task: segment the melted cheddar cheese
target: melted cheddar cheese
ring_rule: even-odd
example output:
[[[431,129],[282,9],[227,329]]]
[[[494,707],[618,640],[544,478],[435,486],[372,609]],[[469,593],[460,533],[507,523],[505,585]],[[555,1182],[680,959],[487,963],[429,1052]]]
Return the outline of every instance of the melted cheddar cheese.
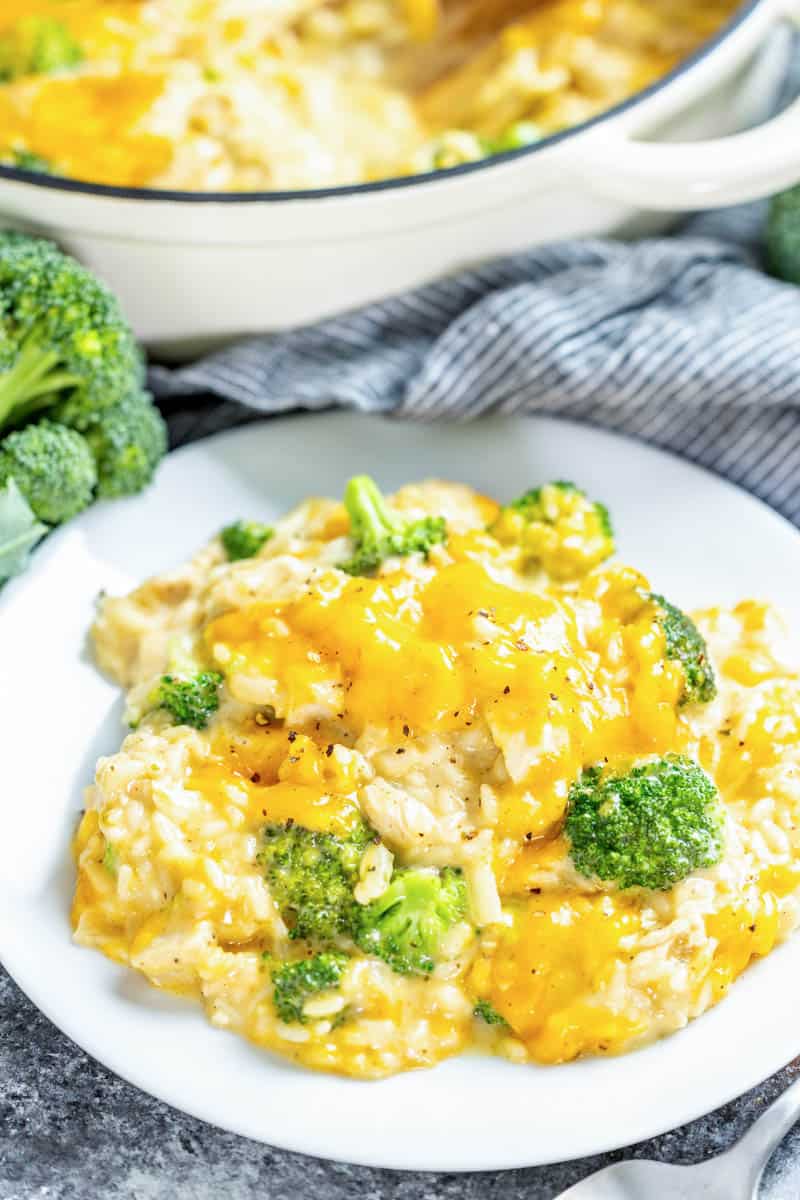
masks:
[[[457,38],[439,0],[351,0],[333,5],[324,0],[292,0],[276,5],[244,0],[232,10],[225,0],[7,0],[0,15],[0,158],[13,164],[33,154],[54,172],[101,184],[208,190],[263,190],[350,184],[452,164],[443,149],[453,139],[456,163],[485,155],[517,121],[533,122],[543,134],[581,122],[651,83],[719,28],[735,6],[735,0],[715,0],[700,7],[688,0],[550,0],[534,5],[530,16],[496,31],[479,17]],[[3,72],[3,43],[38,19],[59,23],[80,50],[60,69],[22,63],[11,72]]]
[[[129,596],[105,600],[94,633],[99,660],[141,698],[168,667],[174,639],[224,676],[220,709],[203,731],[172,725],[163,711],[147,712],[116,755],[100,761],[76,840],[78,875],[72,916],[77,939],[142,972],[154,984],[201,1000],[214,1022],[313,1067],[370,1077],[432,1063],[475,1043],[519,1061],[565,1062],[581,1055],[617,1053],[674,1030],[723,997],[739,973],[788,935],[800,916],[800,796],[795,782],[800,763],[800,677],[778,620],[767,605],[750,601],[697,614],[717,675],[719,694],[710,705],[682,704],[684,670],[666,654],[665,637],[640,572],[612,560],[575,579],[555,563],[547,575],[491,534],[498,505],[458,485],[431,483],[402,489],[392,503],[411,518],[445,514],[448,538],[424,556],[389,559],[373,577],[352,577],[336,567],[350,554],[348,518],[340,505],[313,499],[285,518],[256,557],[228,564],[216,539],[182,570],[150,581]],[[366,822],[376,836],[363,860],[364,897],[380,896],[395,867],[459,868],[469,891],[469,911],[449,934],[430,978],[402,975],[354,946],[342,982],[301,1024],[283,1025],[274,1012],[270,963],[305,953],[291,938],[258,859],[265,828],[294,823],[316,834],[347,838]],[[723,860],[661,892],[619,888],[579,875],[563,825],[570,787],[587,765],[627,763],[669,753],[685,754],[702,765],[720,789],[727,825]],[[488,1002],[502,1020],[489,1028],[471,1015],[477,1002]]]

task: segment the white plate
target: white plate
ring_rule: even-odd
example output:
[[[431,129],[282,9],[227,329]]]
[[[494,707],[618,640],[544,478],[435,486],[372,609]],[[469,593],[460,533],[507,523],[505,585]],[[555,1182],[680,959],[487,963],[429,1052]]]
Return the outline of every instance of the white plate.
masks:
[[[68,911],[73,880],[68,845],[95,758],[119,746],[121,706],[116,690],[93,670],[84,641],[98,590],[119,591],[185,557],[224,523],[242,514],[270,519],[310,492],[338,495],[347,476],[367,469],[387,488],[437,473],[510,498],[535,481],[571,477],[608,503],[616,522],[622,554],[647,572],[656,587],[686,606],[758,595],[778,601],[800,622],[800,538],[790,526],[744,493],[680,461],[615,436],[551,420],[494,420],[466,426],[424,427],[344,415],[279,419],[198,443],[169,457],[152,489],[138,499],[95,508],[61,532],[36,555],[33,568],[4,592],[0,604],[0,727],[3,731],[2,838],[0,842],[0,958],[28,995],[71,1038],[121,1076],[176,1107],[237,1133],[294,1150],[368,1165],[449,1171],[517,1167],[586,1155],[643,1139],[707,1112],[760,1081],[800,1051],[795,982],[800,971],[800,937],[748,971],[721,1005],[678,1035],[624,1058],[590,1060],[555,1068],[513,1066],[500,1060],[470,1056],[377,1083],[358,1082],[299,1069],[207,1024],[198,1006],[159,993],[130,971],[70,942]]]

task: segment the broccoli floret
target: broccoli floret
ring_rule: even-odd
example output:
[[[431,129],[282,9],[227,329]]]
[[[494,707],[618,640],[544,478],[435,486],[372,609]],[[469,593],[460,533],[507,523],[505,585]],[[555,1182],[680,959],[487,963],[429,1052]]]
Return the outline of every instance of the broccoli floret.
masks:
[[[118,853],[113,843],[107,842],[105,848],[102,864],[109,873],[114,876],[118,875],[119,858]]]
[[[792,283],[800,284],[800,186],[796,186],[772,198],[770,203],[765,234],[766,259],[769,270],[778,277]]]
[[[272,974],[274,1006],[279,1017],[284,1023],[306,1022],[307,1018],[303,1012],[304,1005],[313,996],[322,991],[337,988],[348,962],[348,955],[336,952],[324,952],[307,959],[283,964],[273,969]]]
[[[575,868],[585,876],[616,882],[622,889],[639,886],[663,891],[698,869],[711,867],[720,860],[723,849],[724,815],[717,789],[699,765],[685,756],[669,754],[621,773],[597,766],[585,770],[570,790],[566,829]]]
[[[489,531],[503,544],[519,546],[524,562],[538,565],[554,578],[562,581],[578,578],[612,555],[615,549],[613,529],[607,508],[601,503],[588,500],[585,493],[569,482],[557,481],[529,490],[501,511]]]
[[[104,498],[113,498],[140,492],[150,481],[167,448],[167,435],[164,421],[149,394],[137,390],[110,408],[102,412],[92,424],[84,424],[86,438],[96,461],[98,478],[97,495]]]
[[[205,728],[210,718],[219,706],[219,688],[223,681],[223,675],[216,671],[201,671],[191,676],[181,677],[170,674],[162,676],[151,697],[150,709],[164,708],[170,715],[174,724],[190,726],[197,729]]]
[[[28,558],[31,551],[47,532],[47,526],[37,521],[28,503],[12,477],[4,487],[0,489],[0,584],[23,570],[27,564]]]
[[[474,1006],[473,1011],[473,1015],[482,1020],[488,1025],[503,1028],[509,1028],[509,1025],[505,1018],[485,999],[479,999]]]
[[[143,359],[114,295],[90,273],[48,241],[10,232],[0,234],[0,428],[21,424],[35,412],[58,404],[56,419],[82,432],[96,423],[99,414],[110,409],[137,389],[143,380]]]
[[[20,19],[0,36],[0,82],[7,82],[32,74],[50,74],[75,67],[82,62],[84,57],[82,49],[61,21],[44,16],[31,16]]]
[[[346,837],[310,830],[289,820],[286,824],[269,825],[264,832],[264,846],[259,855],[259,861],[264,868],[272,896],[289,928],[291,938],[313,939],[322,944],[350,934],[359,908],[353,893],[359,877],[359,865],[369,840],[374,836],[366,825],[360,824]]]
[[[274,530],[270,527],[259,522],[250,520],[239,520],[222,529],[220,536],[224,549],[230,561],[245,559],[255,556],[273,535]]]
[[[651,593],[649,598],[657,607],[661,626],[665,635],[667,659],[679,662],[683,669],[685,681],[680,703],[707,703],[716,696],[716,683],[706,644],[701,634],[691,619],[679,609],[657,594]]]
[[[443,132],[431,142],[421,156],[419,165],[421,170],[444,170],[468,163],[483,160],[491,151],[489,142],[470,131],[459,129],[450,129]]]
[[[433,970],[443,937],[451,926],[465,916],[467,905],[466,884],[459,870],[448,868],[439,871],[410,868],[396,871],[386,891],[377,899],[359,910],[353,937],[361,949],[384,960],[395,971],[402,974],[427,974]]]
[[[491,142],[490,150],[492,154],[497,154],[516,150],[534,144],[542,139],[542,131],[531,121],[518,121],[513,123],[497,138]]]
[[[345,490],[344,501],[350,520],[350,534],[353,545],[353,556],[338,566],[351,575],[368,575],[378,568],[385,559],[396,555],[403,556],[415,553],[427,554],[433,545],[444,542],[446,538],[446,525],[443,517],[409,520],[390,511],[376,483],[370,477],[362,475],[351,478]]]
[[[10,166],[33,173],[46,174],[52,173],[53,168],[51,163],[41,156],[23,148],[12,148],[3,154],[3,163]]]
[[[61,524],[89,505],[98,478],[94,459],[85,439],[75,431],[48,421],[42,421],[9,434],[0,444],[0,485],[13,478],[38,518],[52,525]]]

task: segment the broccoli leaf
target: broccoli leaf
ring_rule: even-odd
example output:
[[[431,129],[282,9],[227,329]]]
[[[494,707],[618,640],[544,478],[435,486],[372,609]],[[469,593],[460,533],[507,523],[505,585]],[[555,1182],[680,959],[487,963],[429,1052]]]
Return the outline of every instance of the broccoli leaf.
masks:
[[[37,519],[12,477],[0,491],[0,583],[24,570],[31,550],[47,534],[47,527]]]

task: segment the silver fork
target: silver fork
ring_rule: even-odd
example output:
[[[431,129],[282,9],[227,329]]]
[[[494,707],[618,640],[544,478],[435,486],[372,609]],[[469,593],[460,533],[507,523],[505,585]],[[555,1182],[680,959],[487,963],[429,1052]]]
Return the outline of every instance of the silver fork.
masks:
[[[800,1079],[783,1093],[731,1149],[699,1165],[689,1166],[672,1165],[646,1160],[627,1161],[603,1168],[562,1193],[556,1200],[754,1200],[764,1170],[772,1152],[800,1116]]]

